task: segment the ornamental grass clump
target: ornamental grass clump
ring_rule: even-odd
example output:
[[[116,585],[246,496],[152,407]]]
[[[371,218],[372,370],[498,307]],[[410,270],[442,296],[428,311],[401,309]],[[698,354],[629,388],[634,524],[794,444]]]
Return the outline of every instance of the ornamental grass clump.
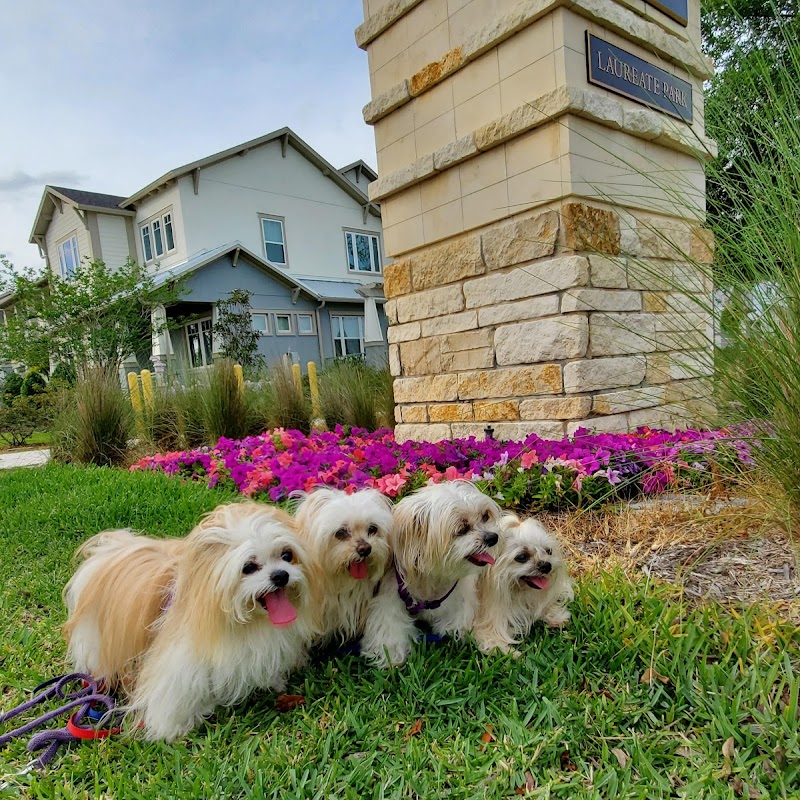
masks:
[[[376,370],[368,366],[360,359],[349,358],[335,361],[320,374],[320,397],[322,414],[330,428],[338,424],[373,430],[384,427],[393,427],[394,419],[394,403],[392,391],[392,379],[387,370]]]
[[[308,434],[311,426],[311,405],[304,383],[298,389],[290,366],[282,361],[271,366],[266,377],[262,382],[256,401],[259,410],[260,430],[275,428],[294,429]]]

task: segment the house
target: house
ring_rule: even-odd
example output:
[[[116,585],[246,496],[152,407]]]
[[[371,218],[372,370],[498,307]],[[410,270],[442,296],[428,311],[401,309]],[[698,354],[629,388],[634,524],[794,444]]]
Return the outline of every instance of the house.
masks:
[[[181,294],[175,305],[153,308],[154,330],[163,330],[162,320],[183,321],[180,327],[154,336],[149,360],[159,373],[171,362],[198,368],[210,364],[223,345],[213,334],[217,302],[238,287],[252,292],[252,325],[260,335],[260,351],[269,364],[287,355],[298,364],[353,355],[366,357],[371,363],[386,363],[386,322],[382,289],[384,262],[380,207],[368,200],[367,187],[378,175],[362,160],[337,169],[289,129],[282,129],[167,172],[140,190],[127,197],[46,185],[30,237],[52,272],[68,279],[81,261],[101,259],[114,268],[130,258],[146,266],[158,286],[180,278]]]

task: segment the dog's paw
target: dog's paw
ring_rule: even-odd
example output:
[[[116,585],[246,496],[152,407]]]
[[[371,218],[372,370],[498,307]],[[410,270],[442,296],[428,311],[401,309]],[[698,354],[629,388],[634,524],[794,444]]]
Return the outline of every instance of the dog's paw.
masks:
[[[556,607],[543,616],[543,621],[547,627],[561,629],[569,622],[571,615],[567,609],[563,607]]]

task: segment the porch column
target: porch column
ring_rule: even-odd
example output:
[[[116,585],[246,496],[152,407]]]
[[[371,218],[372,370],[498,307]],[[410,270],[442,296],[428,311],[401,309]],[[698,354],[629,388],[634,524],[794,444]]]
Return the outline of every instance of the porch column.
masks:
[[[224,357],[222,337],[215,332],[218,320],[218,308],[215,302],[212,306],[212,361],[216,362]]]
[[[384,368],[387,364],[387,350],[377,309],[376,296],[382,296],[382,289],[378,286],[366,286],[357,290],[364,298],[364,334],[365,360],[368,365],[378,369]]]
[[[151,311],[151,359],[156,377],[159,381],[163,379],[166,371],[168,357],[173,353],[169,333],[166,329],[167,318],[164,305],[157,305]]]

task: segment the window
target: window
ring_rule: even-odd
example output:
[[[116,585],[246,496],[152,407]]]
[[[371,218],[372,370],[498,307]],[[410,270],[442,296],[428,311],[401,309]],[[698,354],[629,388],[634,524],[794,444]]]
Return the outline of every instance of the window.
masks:
[[[364,354],[364,318],[359,316],[331,316],[334,351],[334,356],[338,358],[349,356],[358,356]]]
[[[291,315],[287,314],[275,314],[275,331],[277,335],[288,335],[292,333],[292,326]]]
[[[358,272],[370,272],[377,273],[381,270],[379,237],[377,235],[350,231],[345,231],[347,258],[349,271]]]
[[[140,226],[144,262],[148,263],[175,249],[175,234],[172,211],[161,213]]]
[[[192,367],[204,367],[212,364],[213,360],[212,320],[210,319],[199,320],[186,326],[186,332],[188,343],[190,362]]]
[[[252,321],[252,329],[262,335],[269,335],[269,316],[265,313],[251,313]]]
[[[314,335],[314,322],[313,315],[307,314],[297,314],[297,327],[299,335]]]
[[[63,278],[67,279],[72,277],[79,264],[79,255],[77,237],[72,236],[58,245],[58,251],[61,274]]]
[[[282,219],[269,217],[262,217],[261,220],[266,259],[270,262],[277,265],[286,266],[287,262],[286,251],[284,225]]]

